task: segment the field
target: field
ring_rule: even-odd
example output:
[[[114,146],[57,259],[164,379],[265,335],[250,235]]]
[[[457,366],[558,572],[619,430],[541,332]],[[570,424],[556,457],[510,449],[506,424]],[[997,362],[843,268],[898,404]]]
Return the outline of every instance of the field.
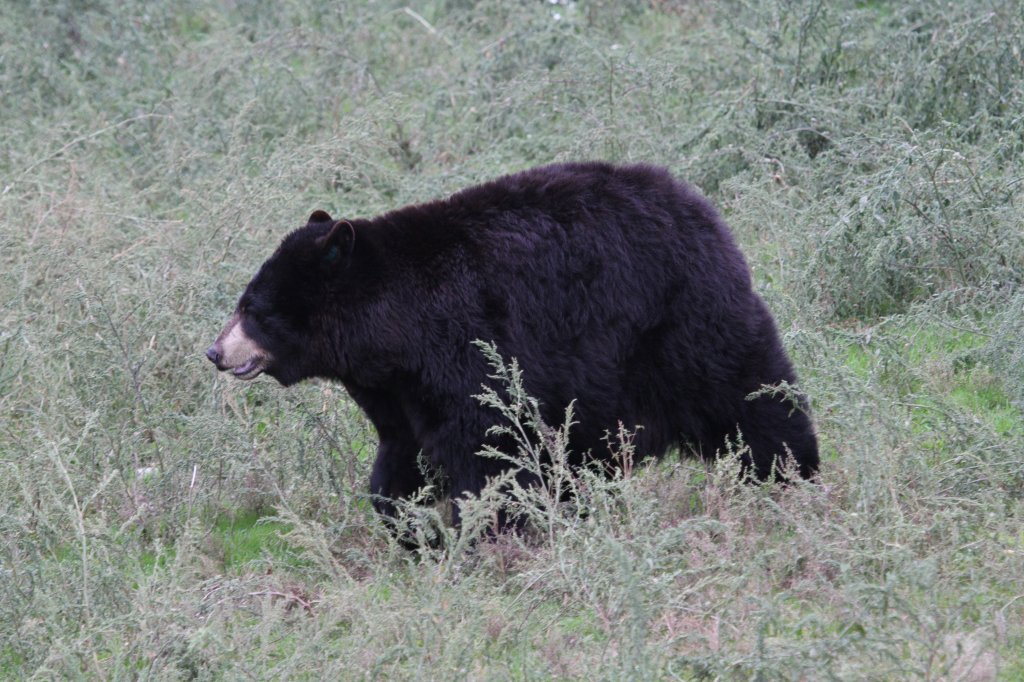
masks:
[[[422,2],[9,0],[0,14],[0,679],[337,679],[1024,680],[1024,4],[994,0],[879,0]],[[478,500],[462,533],[447,530],[445,548],[407,552],[374,517],[365,492],[377,436],[340,387],[316,382],[284,391],[269,379],[237,383],[217,374],[203,356],[257,265],[316,207],[344,217],[368,216],[544,162],[583,158],[657,162],[702,190],[721,208],[749,260],[759,290],[773,311],[811,404],[824,455],[820,482],[782,487],[739,484],[730,452],[711,463],[676,457],[636,465],[614,480],[556,467],[551,480],[579,491],[575,503],[553,504],[544,489],[523,496],[533,529],[523,536],[475,542],[495,500]],[[408,508],[409,529],[426,534],[446,510]],[[509,419],[531,425],[531,415],[500,404]]]

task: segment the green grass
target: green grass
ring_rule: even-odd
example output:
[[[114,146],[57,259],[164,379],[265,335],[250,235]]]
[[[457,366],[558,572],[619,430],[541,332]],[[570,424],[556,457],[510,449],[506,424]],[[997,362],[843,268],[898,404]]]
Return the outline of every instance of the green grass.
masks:
[[[6,4],[0,14],[0,511],[0,677],[16,679],[838,679],[1016,680],[1024,677],[1024,237],[1020,179],[1024,174],[1024,16],[1013,2],[610,2],[241,3],[97,1]],[[266,380],[243,385],[215,376],[202,354],[258,264],[316,207],[347,217],[368,216],[540,163],[577,157],[660,163],[706,192],[734,229],[810,398],[825,458],[820,484],[779,488],[736,485],[735,462],[664,461],[611,481],[581,471],[562,482],[577,489],[578,506],[554,504],[537,491],[519,491],[533,530],[523,537],[473,543],[496,502],[486,495],[468,511],[465,534],[450,533],[448,550],[405,551],[382,529],[365,495],[377,437],[341,387],[312,382],[286,391]],[[446,510],[411,512],[410,529],[428,529]]]
[[[280,537],[291,529],[288,525],[267,519],[256,512],[250,512],[234,517],[223,517],[215,523],[211,539],[218,555],[222,557],[225,572],[237,572],[251,570],[253,564],[278,563],[288,560],[289,556],[287,543]]]

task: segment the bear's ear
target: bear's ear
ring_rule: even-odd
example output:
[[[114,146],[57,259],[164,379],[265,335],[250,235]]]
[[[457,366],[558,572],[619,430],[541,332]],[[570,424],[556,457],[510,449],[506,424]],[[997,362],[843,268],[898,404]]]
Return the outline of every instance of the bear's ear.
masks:
[[[307,223],[310,225],[324,223],[332,223],[334,222],[331,216],[326,212],[322,210],[315,210],[310,216]]]
[[[348,221],[340,220],[335,222],[328,233],[315,241],[316,245],[320,250],[322,259],[325,263],[333,264],[350,255],[354,246],[355,238],[355,229]]]

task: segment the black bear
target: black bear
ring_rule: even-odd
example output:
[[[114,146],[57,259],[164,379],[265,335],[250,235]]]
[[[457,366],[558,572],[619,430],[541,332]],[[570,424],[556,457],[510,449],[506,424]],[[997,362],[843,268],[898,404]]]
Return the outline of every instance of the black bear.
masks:
[[[570,401],[576,400],[570,444],[575,460],[610,458],[606,436],[620,423],[636,431],[636,453],[657,456],[674,446],[711,456],[737,433],[750,448],[744,463],[759,479],[772,475],[774,463],[791,457],[803,478],[813,476],[819,463],[816,437],[804,407],[768,394],[748,400],[761,386],[796,381],[771,315],[752,287],[748,268],[726,225],[705,199],[660,168],[644,165],[618,166],[598,162],[554,164],[510,175],[439,200],[396,210],[374,219],[336,220],[323,211],[313,212],[306,226],[289,234],[248,284],[232,317],[206,355],[217,367],[245,380],[266,373],[287,386],[312,376],[340,381],[376,427],[380,442],[370,484],[377,510],[386,516],[395,513],[391,500],[408,496],[425,484],[417,459],[420,452],[448,475],[452,500],[477,492],[508,463],[478,453],[498,415],[477,400],[490,369],[474,340],[492,341],[503,356],[519,359],[526,389],[539,400],[545,421],[559,424]]]

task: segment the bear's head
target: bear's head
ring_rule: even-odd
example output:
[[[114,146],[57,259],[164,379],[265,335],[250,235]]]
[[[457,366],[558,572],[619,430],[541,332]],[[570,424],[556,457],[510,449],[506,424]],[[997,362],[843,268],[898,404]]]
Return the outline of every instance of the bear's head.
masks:
[[[355,232],[351,223],[343,220],[337,221],[324,211],[314,211],[306,226],[289,234],[270,258],[263,264],[242,295],[232,316],[206,354],[220,371],[228,371],[239,379],[250,380],[265,372],[286,386],[310,377],[323,375],[325,367],[331,366],[329,342],[321,327],[339,271],[346,270],[355,242]]]

